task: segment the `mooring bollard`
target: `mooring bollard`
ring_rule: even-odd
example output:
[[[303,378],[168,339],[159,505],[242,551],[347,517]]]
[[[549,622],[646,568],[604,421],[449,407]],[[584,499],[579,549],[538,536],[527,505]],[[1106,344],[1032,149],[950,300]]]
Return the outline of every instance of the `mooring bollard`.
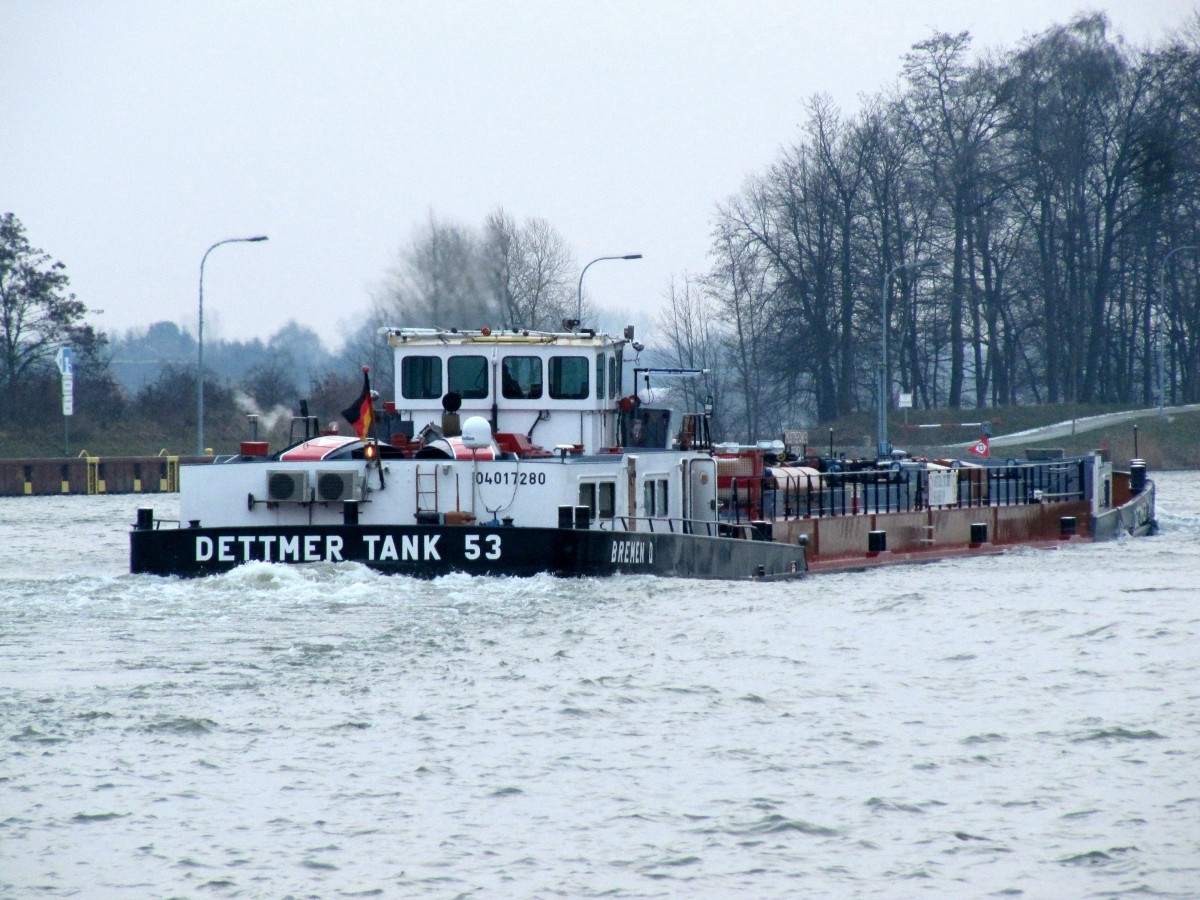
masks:
[[[868,553],[879,553],[886,552],[887,546],[887,533],[883,530],[873,530],[868,533]]]
[[[1146,489],[1147,467],[1144,459],[1133,459],[1130,463],[1130,490],[1132,494],[1136,495],[1141,493]]]

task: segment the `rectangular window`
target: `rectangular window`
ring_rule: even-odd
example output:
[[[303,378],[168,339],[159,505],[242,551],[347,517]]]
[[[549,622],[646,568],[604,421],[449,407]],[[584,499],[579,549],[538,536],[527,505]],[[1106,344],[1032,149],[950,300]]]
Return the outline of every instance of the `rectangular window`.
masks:
[[[589,365],[586,357],[570,356],[554,356],[549,360],[550,380],[549,394],[552,399],[586,399],[589,395]]]
[[[617,398],[620,386],[618,374],[618,361],[616,356],[609,356],[609,399]]]
[[[543,392],[543,375],[541,358],[534,356],[508,356],[502,360],[502,395],[508,399],[540,399]]]
[[[439,399],[442,395],[442,370],[440,357],[432,356],[405,356],[401,363],[401,394],[404,399]]]
[[[448,375],[448,390],[459,394],[464,400],[473,399],[485,399],[488,395],[488,382],[487,359],[483,356],[454,356],[449,358],[447,365]]]
[[[654,517],[665,518],[669,515],[668,479],[646,479],[644,483],[644,507],[645,515]]]
[[[599,483],[598,488],[598,503],[597,514],[599,518],[612,519],[615,515],[615,482],[611,481],[604,481]]]
[[[616,486],[614,481],[600,481],[598,482],[581,482],[579,486],[579,505],[587,506],[593,518],[612,519],[615,515],[615,506]]]
[[[605,389],[605,384],[606,366],[605,357],[602,355],[596,358],[596,364],[595,368],[596,378],[596,397],[602,399],[606,396]]]

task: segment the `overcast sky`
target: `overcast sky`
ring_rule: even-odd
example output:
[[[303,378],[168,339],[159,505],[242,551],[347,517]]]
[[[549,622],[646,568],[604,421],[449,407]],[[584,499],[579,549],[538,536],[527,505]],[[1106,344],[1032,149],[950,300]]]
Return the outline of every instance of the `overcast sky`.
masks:
[[[267,337],[292,318],[317,330],[332,348],[369,308],[371,296],[428,213],[474,226],[499,205],[519,220],[542,215],[570,242],[581,265],[596,256],[641,252],[643,261],[599,263],[587,272],[586,290],[601,307],[634,310],[648,321],[672,278],[704,270],[714,209],[796,137],[807,98],[826,92],[847,112],[896,81],[903,53],[934,31],[971,31],[975,50],[1014,47],[1022,38],[1088,10],[1105,10],[1118,33],[1134,44],[1158,43],[1195,9],[1187,0],[1113,0],[1100,4],[1037,0],[967,0],[734,2],[578,1],[404,2],[29,0],[0,0],[0,212],[14,212],[34,245],[66,263],[76,295],[99,313],[92,321],[111,333],[167,319],[195,333],[200,259],[209,245],[225,238],[267,234],[270,242],[219,247],[209,258],[205,277],[206,337]]]

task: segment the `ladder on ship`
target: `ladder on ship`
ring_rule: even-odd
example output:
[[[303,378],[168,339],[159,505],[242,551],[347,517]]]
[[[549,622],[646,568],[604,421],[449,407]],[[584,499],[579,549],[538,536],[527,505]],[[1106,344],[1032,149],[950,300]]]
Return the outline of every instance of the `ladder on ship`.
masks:
[[[428,471],[424,471],[419,464],[416,468],[416,511],[418,518],[422,512],[437,512],[439,508],[438,493],[437,465],[433,464]]]

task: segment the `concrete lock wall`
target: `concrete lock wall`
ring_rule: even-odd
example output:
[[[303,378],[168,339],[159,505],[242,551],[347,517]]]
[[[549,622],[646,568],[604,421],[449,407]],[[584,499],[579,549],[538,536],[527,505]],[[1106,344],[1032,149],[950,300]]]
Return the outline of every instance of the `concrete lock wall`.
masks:
[[[211,462],[211,458],[190,456],[102,457],[81,456],[72,458],[33,458],[0,460],[0,496],[126,493],[165,493],[178,491],[180,464]]]

